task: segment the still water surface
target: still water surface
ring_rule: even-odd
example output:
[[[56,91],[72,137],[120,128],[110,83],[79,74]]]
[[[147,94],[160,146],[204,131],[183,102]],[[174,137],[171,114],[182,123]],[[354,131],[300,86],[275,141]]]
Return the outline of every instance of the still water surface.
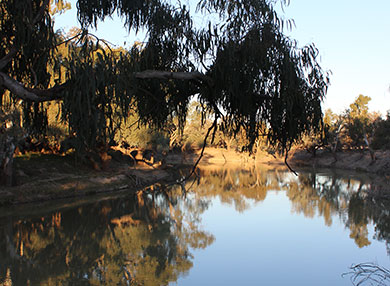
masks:
[[[388,205],[367,203],[363,200],[364,190],[368,188],[370,181],[361,177],[331,173],[303,172],[297,177],[289,173],[254,168],[250,170],[236,170],[232,169],[202,171],[198,181],[186,183],[185,190],[179,186],[168,188],[150,188],[137,193],[103,198],[88,203],[74,202],[44,208],[40,206],[21,206],[15,209],[0,209],[0,285],[351,285],[350,276],[343,277],[351,265],[364,262],[373,262],[388,268],[390,264],[388,253],[390,238],[390,214]]]

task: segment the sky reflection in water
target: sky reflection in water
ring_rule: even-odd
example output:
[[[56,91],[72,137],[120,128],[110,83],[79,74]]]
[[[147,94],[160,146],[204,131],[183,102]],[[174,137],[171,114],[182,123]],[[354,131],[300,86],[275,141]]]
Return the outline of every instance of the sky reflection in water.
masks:
[[[246,171],[228,169],[221,171],[205,171],[186,195],[179,186],[168,190],[148,189],[133,195],[124,195],[80,205],[59,206],[57,211],[46,213],[39,209],[0,210],[0,284],[7,281],[14,285],[116,285],[340,285],[352,285],[348,277],[340,277],[354,263],[375,262],[388,268],[389,262],[386,246],[390,240],[388,205],[375,206],[364,201],[362,197],[367,186],[360,180],[332,174],[302,173],[297,178],[289,173],[253,169]]]

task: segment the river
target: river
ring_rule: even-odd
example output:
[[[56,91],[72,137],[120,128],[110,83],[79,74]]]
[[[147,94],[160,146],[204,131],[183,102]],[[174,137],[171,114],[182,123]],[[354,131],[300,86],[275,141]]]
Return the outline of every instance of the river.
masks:
[[[363,199],[372,179],[359,174],[342,174],[332,171],[319,171],[300,172],[298,177],[286,171],[270,170],[257,166],[247,170],[230,168],[215,170],[199,170],[199,178],[186,184],[167,187],[155,186],[136,192],[127,192],[103,197],[36,205],[27,205],[0,209],[0,285],[236,285],[353,285],[351,278],[357,283],[365,276],[354,276],[350,273],[352,264],[369,263],[389,269],[390,231],[390,206],[380,202],[374,204]]]

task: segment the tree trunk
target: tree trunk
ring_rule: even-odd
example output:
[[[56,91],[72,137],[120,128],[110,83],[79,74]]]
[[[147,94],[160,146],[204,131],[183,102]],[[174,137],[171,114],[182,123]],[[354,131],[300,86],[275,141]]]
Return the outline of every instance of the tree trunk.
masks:
[[[364,134],[364,140],[369,150],[372,162],[374,162],[376,159],[374,150],[372,149],[369,141],[366,134]]]
[[[340,132],[341,132],[344,127],[344,126],[345,125],[341,124],[338,129],[336,135],[335,141],[333,146],[332,147],[332,153],[334,157],[335,160],[334,163],[337,162],[337,155],[336,155],[339,139]]]
[[[13,138],[12,138],[8,136],[7,137],[5,141],[5,145],[1,147],[3,148],[0,158],[1,159],[0,180],[1,185],[3,185],[7,187],[9,187],[13,185],[13,157],[16,146],[13,142]]]

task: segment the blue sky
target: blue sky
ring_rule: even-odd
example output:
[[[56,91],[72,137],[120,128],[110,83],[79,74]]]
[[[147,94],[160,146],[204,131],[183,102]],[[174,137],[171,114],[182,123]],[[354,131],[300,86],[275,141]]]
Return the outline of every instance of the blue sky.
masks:
[[[287,19],[293,19],[296,27],[288,34],[298,41],[300,47],[310,43],[315,43],[320,52],[321,60],[321,65],[324,69],[332,71],[331,82],[323,107],[330,108],[334,111],[339,113],[349,106],[360,93],[372,98],[369,106],[371,111],[379,111],[385,114],[390,107],[390,0],[326,0],[291,0],[289,4],[280,15]],[[124,45],[129,46],[134,40],[143,41],[143,36],[129,35],[118,17],[114,17],[114,19],[100,24],[95,34],[100,37],[118,45]],[[71,0],[72,10],[56,18],[56,28],[62,28],[66,30],[74,26],[78,26],[75,0]]]
[[[301,46],[313,41],[320,51],[323,67],[332,71],[331,84],[324,106],[339,112],[345,109],[360,93],[372,98],[370,109],[384,113],[390,109],[390,95],[389,91],[390,81],[390,0],[373,0],[369,1],[357,0],[329,0],[325,1],[305,0],[291,0],[290,4],[285,10],[285,17],[294,19],[296,26],[291,36],[299,41]]]

